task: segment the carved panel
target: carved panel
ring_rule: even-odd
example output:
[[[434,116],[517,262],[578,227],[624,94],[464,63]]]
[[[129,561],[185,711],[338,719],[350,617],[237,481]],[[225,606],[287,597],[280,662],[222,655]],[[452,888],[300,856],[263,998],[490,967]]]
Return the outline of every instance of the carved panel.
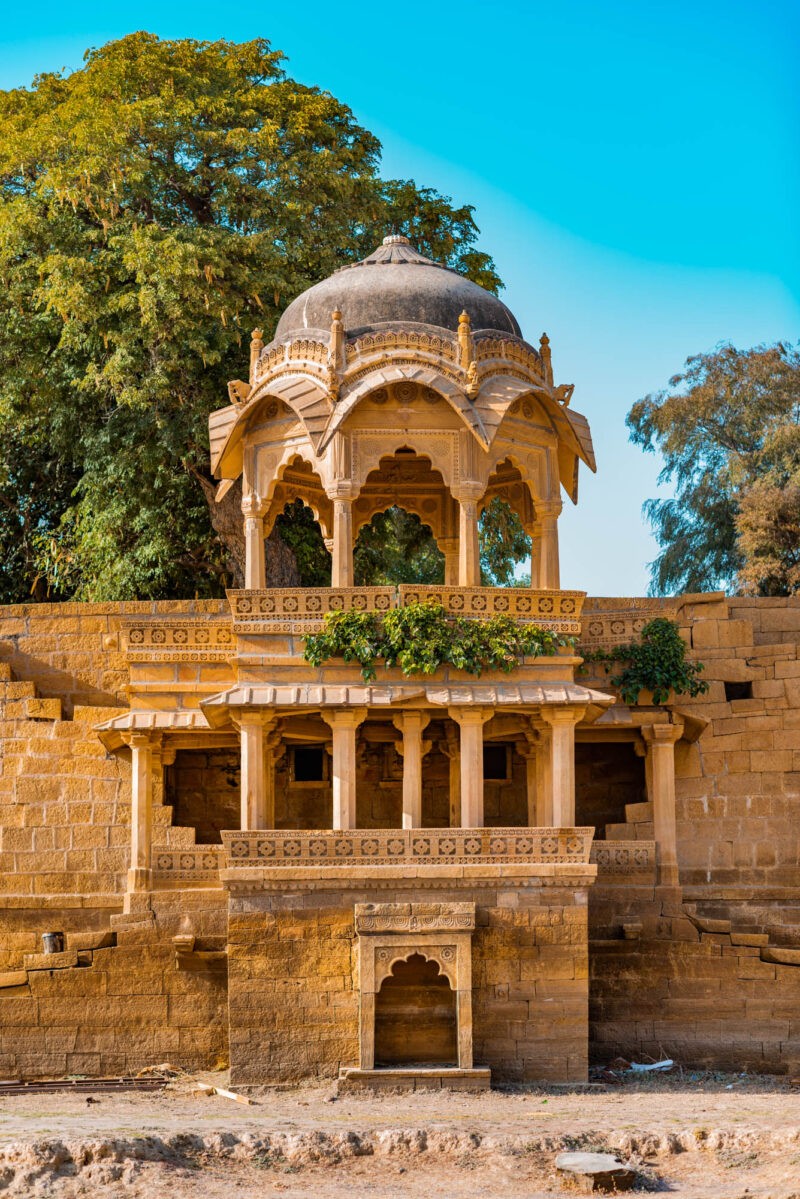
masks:
[[[127,657],[130,662],[208,662],[229,660],[234,652],[234,641],[230,623],[213,623],[200,620],[166,620],[162,619],[153,622],[126,620],[121,623]]]
[[[325,614],[330,611],[385,611],[397,606],[398,600],[395,587],[364,587],[360,588],[298,588],[228,591],[228,597],[232,608],[234,633],[255,634],[278,632],[312,632],[322,628]]]
[[[652,841],[610,841],[606,842],[596,842],[592,845],[590,861],[596,864],[600,875],[617,874],[634,874],[654,871],[656,866],[656,843]]]
[[[466,616],[477,619],[487,619],[496,615],[508,615],[520,621],[533,623],[554,629],[565,634],[578,635],[581,630],[580,616],[585,593],[574,591],[541,591],[524,588],[477,588],[401,585],[399,589],[402,604],[435,599],[440,602],[448,614]]]
[[[474,864],[584,863],[588,861],[593,832],[590,828],[550,829],[484,828],[478,829],[444,829],[316,831],[270,830],[222,833],[229,867],[251,866],[286,867],[331,865],[350,870],[355,864],[372,866]]]
[[[388,932],[400,933],[424,931],[433,932],[452,930],[469,931],[475,928],[475,903],[426,903],[422,904],[368,903],[355,905],[355,931],[361,935]]]
[[[677,611],[676,605],[664,605],[654,606],[652,600],[645,607],[641,598],[637,604],[631,599],[629,609],[623,608],[615,611],[587,613],[584,619],[581,643],[585,648],[600,648],[626,644],[639,637],[644,626],[650,621],[659,617],[674,619]]]
[[[161,846],[153,846],[152,857],[154,880],[163,884],[173,881],[219,881],[219,871],[224,866],[225,858],[223,846],[207,845],[178,849]]]

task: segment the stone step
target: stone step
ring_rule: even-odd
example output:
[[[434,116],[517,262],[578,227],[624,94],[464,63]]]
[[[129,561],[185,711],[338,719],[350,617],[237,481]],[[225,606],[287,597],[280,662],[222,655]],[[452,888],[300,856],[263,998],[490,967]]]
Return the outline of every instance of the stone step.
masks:
[[[0,682],[9,682],[13,681],[13,676],[10,663],[0,662]]]
[[[771,946],[762,948],[760,952],[760,957],[762,961],[771,963],[795,966],[800,966],[800,948],[791,948]]]
[[[627,823],[637,823],[647,821],[653,822],[653,805],[650,801],[625,804],[625,814]]]
[[[650,841],[654,840],[654,827],[652,822],[641,822],[632,824],[624,823],[605,825],[605,840],[610,841],[628,841],[645,840]]]
[[[176,849],[194,847],[196,844],[196,830],[192,828],[181,826],[172,826],[165,829],[165,839],[164,844],[171,849]]]
[[[728,919],[717,919],[697,915],[689,917],[700,931],[705,933],[724,934],[731,932],[731,921]]]
[[[734,946],[759,947],[766,947],[769,943],[769,938],[768,934],[762,933],[753,933],[732,931],[730,935],[731,944]]]
[[[54,721],[60,721],[62,717],[62,702],[60,698],[48,698],[32,697],[25,700],[25,718],[31,720]]]

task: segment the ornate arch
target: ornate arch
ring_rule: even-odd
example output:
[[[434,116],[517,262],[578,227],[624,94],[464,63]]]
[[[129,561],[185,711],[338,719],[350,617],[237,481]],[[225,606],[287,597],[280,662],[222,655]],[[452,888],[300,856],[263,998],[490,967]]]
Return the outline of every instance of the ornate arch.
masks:
[[[357,404],[371,392],[394,382],[412,382],[426,386],[439,393],[447,401],[484,448],[488,448],[489,442],[480,417],[465,393],[455,382],[439,371],[422,363],[413,361],[394,363],[390,362],[373,367],[350,385],[345,384],[342,389],[341,397],[329,419],[319,444],[318,452],[322,452],[329,443],[334,434]]]
[[[412,956],[420,956],[426,961],[436,964],[440,975],[446,978],[452,991],[457,992],[456,962],[457,952],[456,945],[431,946],[415,944],[410,946],[385,946],[377,948],[375,952],[375,993],[379,992],[384,982],[393,975],[394,967],[403,962],[407,962]]]
[[[274,448],[281,451],[261,496],[266,509],[265,520],[265,534],[269,535],[278,516],[287,504],[299,498],[312,512],[324,538],[332,536],[332,505],[313,461],[296,446]],[[299,463],[310,468],[311,476],[320,486],[312,488],[304,486],[305,480],[301,478],[287,478],[287,473]],[[272,458],[271,454],[265,463],[258,461],[258,477],[260,482],[265,471],[271,471]]]

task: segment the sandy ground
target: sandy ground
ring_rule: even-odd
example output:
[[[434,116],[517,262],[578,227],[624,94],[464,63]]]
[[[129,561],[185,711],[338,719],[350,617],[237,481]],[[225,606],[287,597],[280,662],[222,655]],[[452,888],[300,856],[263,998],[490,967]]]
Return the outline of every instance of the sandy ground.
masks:
[[[638,1190],[706,1199],[800,1199],[800,1089],[775,1080],[732,1076],[673,1075],[641,1080],[627,1077],[623,1085],[585,1093],[546,1089],[473,1096],[441,1093],[336,1099],[334,1087],[259,1092],[249,1108],[219,1097],[204,1098],[174,1091],[90,1096],[65,1093],[0,1098],[0,1196],[118,1199],[210,1199],[284,1196],[288,1199],[394,1199],[398,1196],[457,1199],[530,1199],[568,1193],[553,1166],[557,1152],[573,1147],[612,1151],[638,1171]]]

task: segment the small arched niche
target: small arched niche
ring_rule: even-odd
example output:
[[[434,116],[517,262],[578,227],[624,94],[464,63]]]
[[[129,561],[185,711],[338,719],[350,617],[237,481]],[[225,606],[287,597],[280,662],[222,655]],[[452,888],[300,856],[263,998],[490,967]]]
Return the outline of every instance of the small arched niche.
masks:
[[[455,1067],[458,1063],[457,996],[437,962],[417,953],[393,964],[390,975],[385,978],[375,998],[375,1067],[444,1066]]]

